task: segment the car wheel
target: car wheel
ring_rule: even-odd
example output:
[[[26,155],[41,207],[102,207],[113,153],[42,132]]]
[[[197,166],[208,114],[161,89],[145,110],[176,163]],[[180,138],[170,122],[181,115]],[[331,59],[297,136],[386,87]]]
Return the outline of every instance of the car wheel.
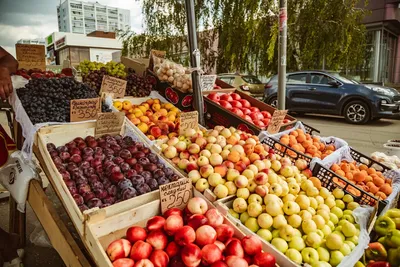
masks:
[[[267,104],[271,105],[272,107],[277,108],[278,104],[278,102],[277,97],[273,97],[269,99]]]
[[[352,101],[345,106],[344,111],[344,116],[347,122],[355,124],[363,124],[367,123],[370,119],[370,112],[369,108],[367,104],[361,101]]]

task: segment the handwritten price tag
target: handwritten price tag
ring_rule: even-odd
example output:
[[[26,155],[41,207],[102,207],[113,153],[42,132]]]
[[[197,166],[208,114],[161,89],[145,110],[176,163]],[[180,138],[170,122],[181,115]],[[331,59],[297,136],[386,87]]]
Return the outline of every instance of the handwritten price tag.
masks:
[[[201,78],[201,90],[204,91],[210,91],[214,89],[214,85],[217,77],[216,75],[202,75]]]
[[[160,185],[159,189],[160,195],[161,205],[161,209],[162,213],[171,208],[178,207],[176,208],[184,209],[186,206],[189,200],[193,197],[192,184],[189,179],[185,178],[186,179],[181,179],[175,182],[163,185]]]
[[[81,99],[71,100],[70,103],[70,122],[76,122],[96,119],[98,113],[101,112],[100,98],[95,98],[91,99]]]
[[[100,93],[104,92],[113,93],[115,98],[121,98],[125,96],[127,82],[128,81],[117,78],[106,75],[103,78]]]
[[[268,126],[267,130],[270,134],[274,134],[279,132],[280,128],[282,125],[283,121],[285,118],[288,111],[289,110],[275,110],[271,119],[271,121]]]
[[[16,56],[19,64],[19,68],[30,69],[37,68],[44,71],[46,70],[45,52],[45,48],[44,45],[21,44],[17,44],[15,45],[16,49]]]
[[[124,112],[111,112],[109,113],[98,113],[98,116],[96,124],[95,133],[95,137],[99,137],[103,135],[108,134],[115,136],[121,133],[121,129],[123,125],[125,114]]]
[[[181,135],[185,133],[186,129],[193,129],[198,130],[198,112],[196,111],[192,111],[194,112],[181,112],[180,117],[180,133]]]

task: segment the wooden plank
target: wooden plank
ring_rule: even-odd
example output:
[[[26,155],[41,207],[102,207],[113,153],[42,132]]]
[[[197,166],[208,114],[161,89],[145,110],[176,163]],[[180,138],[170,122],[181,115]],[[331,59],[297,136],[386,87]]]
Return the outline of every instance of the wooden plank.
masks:
[[[63,260],[66,266],[87,267],[91,266],[87,260],[57,213],[52,204],[43,191],[38,181],[34,180],[30,184],[28,196],[28,201],[47,234],[53,246],[57,251]]]

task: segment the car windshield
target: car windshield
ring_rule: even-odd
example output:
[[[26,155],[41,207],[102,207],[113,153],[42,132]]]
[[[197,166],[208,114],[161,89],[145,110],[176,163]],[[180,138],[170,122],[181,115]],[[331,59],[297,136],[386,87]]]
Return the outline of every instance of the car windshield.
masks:
[[[262,82],[255,76],[242,76],[242,78],[246,83],[253,84],[261,84]]]
[[[340,81],[344,83],[357,84],[359,83],[353,80],[351,80],[339,75],[338,73],[330,73],[330,75],[334,77]]]

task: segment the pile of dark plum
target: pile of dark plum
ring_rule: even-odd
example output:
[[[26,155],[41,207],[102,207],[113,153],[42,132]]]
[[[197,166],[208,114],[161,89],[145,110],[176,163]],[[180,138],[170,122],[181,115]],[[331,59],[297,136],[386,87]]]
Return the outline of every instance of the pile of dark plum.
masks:
[[[119,135],[114,137],[106,135],[96,139],[92,136],[88,136],[84,139],[79,137],[68,143],[62,146],[57,147],[51,143],[47,143],[47,149],[51,156],[55,165],[62,176],[65,183],[74,199],[81,211],[97,207],[102,208],[158,189],[159,186],[179,179],[179,176],[170,168],[166,167],[159,161],[158,156],[142,143],[133,141],[131,137],[127,136],[123,137]]]

